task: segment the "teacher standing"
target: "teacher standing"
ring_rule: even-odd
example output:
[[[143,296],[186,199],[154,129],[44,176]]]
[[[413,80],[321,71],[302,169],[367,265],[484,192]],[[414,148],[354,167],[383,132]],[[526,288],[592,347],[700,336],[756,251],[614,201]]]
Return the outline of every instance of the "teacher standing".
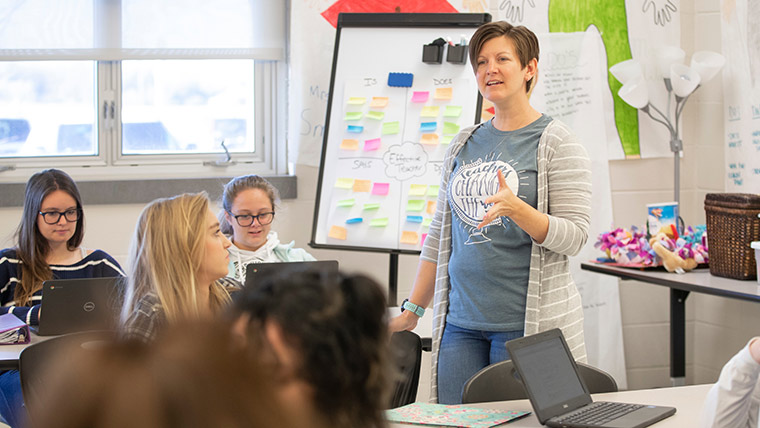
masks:
[[[431,398],[445,404],[460,403],[464,383],[474,374],[486,366],[509,358],[504,345],[507,340],[560,327],[576,360],[586,361],[581,297],[570,275],[568,257],[579,252],[587,240],[590,215],[591,181],[590,162],[583,146],[566,125],[534,109],[529,102],[529,94],[537,79],[539,47],[536,35],[524,26],[515,27],[504,21],[484,24],[476,30],[469,47],[469,55],[481,95],[493,104],[496,113],[491,120],[462,130],[452,142],[445,157],[436,211],[423,247],[415,281],[410,297],[402,304],[402,314],[391,321],[392,331],[413,329],[429,304],[434,301]]]

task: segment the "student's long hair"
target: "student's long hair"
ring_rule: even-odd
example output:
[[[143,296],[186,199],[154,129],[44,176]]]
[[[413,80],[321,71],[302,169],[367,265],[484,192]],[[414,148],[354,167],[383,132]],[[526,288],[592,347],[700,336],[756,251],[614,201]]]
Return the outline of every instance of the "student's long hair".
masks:
[[[275,211],[280,200],[279,193],[277,189],[269,181],[258,175],[237,176],[229,181],[224,187],[221,203],[223,210],[218,216],[222,233],[228,236],[233,235],[233,228],[226,219],[224,212],[231,212],[233,203],[240,192],[251,189],[257,189],[261,190],[266,194],[270,201],[272,206],[272,210]]]
[[[14,297],[17,306],[30,305],[31,296],[42,287],[42,282],[52,278],[52,272],[46,260],[50,250],[49,242],[41,233],[37,223],[42,203],[48,195],[58,190],[64,191],[76,201],[76,207],[80,213],[73,236],[67,241],[67,249],[73,250],[79,247],[83,239],[84,217],[80,193],[73,179],[66,172],[56,169],[48,169],[36,173],[30,177],[26,185],[25,196],[22,218],[16,232],[16,244],[17,256],[21,262],[19,283],[15,286]]]
[[[154,293],[161,304],[168,322],[197,317],[199,313],[197,276],[204,256],[207,214],[209,209],[209,202],[206,192],[194,194],[184,194],[169,198],[157,199],[145,207],[138,220],[129,250],[129,270],[126,282],[124,302],[121,315],[122,324],[126,323],[135,310],[141,298],[150,293]],[[212,310],[216,312],[230,301],[230,296],[222,285],[216,282],[211,286],[209,298]]]
[[[376,428],[387,426],[383,413],[389,401],[389,384],[391,376],[385,294],[376,282],[366,276],[326,274],[317,272],[300,272],[266,278],[257,286],[244,289],[236,300],[236,313],[249,320],[248,335],[254,350],[261,352],[269,347],[265,334],[266,324],[271,322],[280,327],[285,341],[300,358],[296,375],[314,388],[315,408],[320,410],[330,426],[341,428],[365,427]]]

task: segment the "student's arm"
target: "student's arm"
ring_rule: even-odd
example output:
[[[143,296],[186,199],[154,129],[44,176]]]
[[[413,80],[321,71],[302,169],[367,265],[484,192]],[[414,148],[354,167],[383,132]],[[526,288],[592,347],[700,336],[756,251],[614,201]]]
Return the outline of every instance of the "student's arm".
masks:
[[[21,307],[17,306],[3,307],[0,308],[0,315],[8,313],[11,313],[24,322],[29,325],[39,325],[39,320],[41,305],[37,304],[30,307],[22,306]]]
[[[705,428],[709,427],[722,428],[726,427],[757,428],[757,419],[760,408],[760,390],[758,386],[758,376],[760,372],[760,338],[755,337],[723,367],[719,379],[709,392],[705,401],[700,425]]]

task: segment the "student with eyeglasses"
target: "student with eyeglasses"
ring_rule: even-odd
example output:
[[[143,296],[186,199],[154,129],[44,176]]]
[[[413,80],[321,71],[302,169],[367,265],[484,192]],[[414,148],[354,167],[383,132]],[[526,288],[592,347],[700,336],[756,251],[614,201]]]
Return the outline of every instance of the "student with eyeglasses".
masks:
[[[271,230],[279,197],[277,189],[265,179],[257,175],[248,175],[234,178],[225,185],[222,200],[223,213],[219,216],[222,232],[229,237],[233,244],[228,250],[230,254],[229,276],[243,282],[246,276],[246,267],[251,263],[274,262],[312,261],[316,259],[303,249],[294,247],[294,241],[287,244],[281,244],[276,232]]]
[[[51,279],[63,279],[125,276],[118,262],[104,251],[87,249],[81,246],[84,233],[84,214],[79,190],[71,177],[61,170],[47,169],[31,176],[26,185],[22,218],[15,234],[16,246],[0,251],[0,314],[12,314],[30,325],[38,325],[41,317],[42,282]],[[0,414],[10,426],[22,425],[23,403],[18,371],[11,370],[0,373]]]

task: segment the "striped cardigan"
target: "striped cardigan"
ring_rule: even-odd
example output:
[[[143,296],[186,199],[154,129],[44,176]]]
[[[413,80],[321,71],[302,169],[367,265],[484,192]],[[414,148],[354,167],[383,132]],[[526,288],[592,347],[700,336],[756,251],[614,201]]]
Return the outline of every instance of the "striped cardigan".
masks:
[[[570,274],[568,256],[577,254],[586,243],[591,213],[591,177],[590,162],[584,147],[568,127],[558,120],[553,120],[545,129],[538,142],[537,155],[537,210],[548,214],[549,224],[547,236],[542,245],[534,242],[532,246],[524,329],[525,336],[554,328],[561,328],[575,359],[582,362],[587,361],[583,331],[583,313],[581,297]],[[448,264],[451,251],[451,209],[448,202],[447,189],[455,158],[480,124],[462,130],[452,142],[445,156],[436,211],[421,253],[421,259],[437,264],[433,308],[431,401],[437,402],[437,370],[440,342],[448,311],[450,284],[448,273]]]

